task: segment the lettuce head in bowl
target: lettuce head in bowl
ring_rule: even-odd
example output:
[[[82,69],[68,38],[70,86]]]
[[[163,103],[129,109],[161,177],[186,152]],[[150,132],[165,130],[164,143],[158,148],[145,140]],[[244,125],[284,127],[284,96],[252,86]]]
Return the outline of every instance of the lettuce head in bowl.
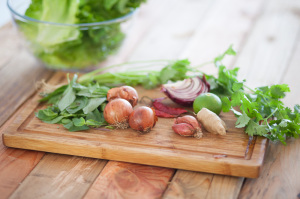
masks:
[[[137,9],[144,0],[30,0],[8,0],[8,6],[12,14],[14,21],[25,40],[29,50],[49,68],[53,69],[72,70],[89,70],[115,52],[120,46],[125,37],[130,21]]]

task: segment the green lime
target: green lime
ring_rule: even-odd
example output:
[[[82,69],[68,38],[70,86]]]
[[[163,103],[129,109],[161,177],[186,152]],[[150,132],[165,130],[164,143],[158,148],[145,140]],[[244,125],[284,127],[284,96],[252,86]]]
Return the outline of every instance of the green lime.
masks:
[[[202,93],[194,100],[193,105],[193,109],[196,114],[203,108],[206,108],[215,113],[218,115],[219,115],[222,109],[222,102],[220,98],[216,95],[212,93]]]

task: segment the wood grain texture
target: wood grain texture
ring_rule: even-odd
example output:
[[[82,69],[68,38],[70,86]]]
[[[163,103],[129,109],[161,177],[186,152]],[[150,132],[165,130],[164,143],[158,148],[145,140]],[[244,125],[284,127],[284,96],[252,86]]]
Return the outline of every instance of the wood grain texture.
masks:
[[[1,39],[0,54],[0,83],[1,87],[0,98],[0,126],[24,103],[26,99],[32,95],[36,91],[35,86],[36,82],[44,78],[46,79],[51,76],[52,72],[40,67],[38,62],[28,53],[22,47],[16,33],[11,24],[9,24],[0,29],[0,33]],[[20,182],[26,177],[39,161],[42,157],[44,153],[38,152],[14,149],[9,149],[2,144],[2,133],[0,133],[1,138],[0,149],[0,189],[1,197],[6,198],[18,187]]]
[[[182,170],[178,170],[169,185],[168,188],[164,194],[163,198],[165,199],[182,198],[186,199],[195,198],[205,198],[210,188],[211,183],[214,175],[211,174],[195,172]]]
[[[244,158],[248,143],[248,137],[243,130],[235,128],[236,119],[232,113],[221,114],[221,118],[226,122],[228,128],[228,132],[226,136],[220,136],[208,133],[204,129],[204,135],[202,139],[198,139],[191,137],[184,138],[174,133],[171,127],[174,119],[160,118],[150,133],[146,134],[141,134],[131,129],[103,131],[95,129],[91,129],[85,132],[69,132],[60,125],[43,123],[33,115],[38,109],[42,108],[38,101],[39,97],[37,94],[16,118],[4,131],[4,142],[6,146],[50,152],[114,160],[168,167],[216,173],[237,176],[258,177],[263,160],[266,143],[266,139],[257,139],[254,148],[252,156],[249,161]],[[164,95],[158,89],[152,90],[148,90],[138,87],[139,97],[146,96],[153,98],[161,97]],[[65,80],[65,73],[57,73],[50,81],[51,84],[57,84],[61,83],[61,79]],[[224,158],[215,158],[215,155],[224,155]],[[170,105],[176,105],[169,101]]]
[[[42,152],[32,151],[17,149],[8,148],[3,145],[2,140],[2,129],[6,128],[10,122],[12,122],[18,114],[22,111],[22,107],[17,110],[14,116],[9,119],[5,124],[1,126],[0,131],[0,194],[0,198],[8,198],[19,185],[31,171],[38,163],[45,153]],[[25,102],[24,106],[29,103]]]
[[[48,79],[52,74],[52,72],[40,66],[40,63],[27,52],[23,50],[16,56],[7,64],[0,69],[0,83],[1,87],[0,98],[0,125],[2,125],[9,117],[12,113],[14,113],[21,104],[36,91],[36,84],[39,80],[44,79]]]
[[[298,33],[300,29],[300,18],[295,11],[300,9],[300,2],[292,0],[269,0],[262,15],[257,21],[256,25],[253,29],[251,35],[245,44],[236,63],[236,65],[240,66],[239,77],[241,79],[247,79],[247,85],[253,88],[255,87],[279,83],[288,65],[293,52]]]
[[[266,161],[262,171],[262,176],[255,180],[247,179],[240,193],[239,198],[247,198],[251,199],[260,198],[272,198],[276,199],[285,198],[297,198],[297,196],[300,192],[300,181],[299,183],[300,175],[299,171],[300,165],[300,157],[299,153],[300,147],[300,140],[290,139],[287,142],[287,146],[284,146],[280,143],[271,143],[266,157]]]
[[[143,198],[145,199],[160,198],[166,187],[168,182],[174,173],[173,169],[157,167],[143,165],[131,164],[120,162],[110,161],[105,168],[97,178],[89,190],[84,198],[86,199],[103,198],[103,199],[110,198],[110,199],[117,198],[126,198],[135,199]]]
[[[207,199],[216,199],[214,198],[222,199],[233,198],[237,198],[243,183],[244,179],[242,178],[234,177],[219,175],[214,175],[212,182],[209,188],[209,190],[206,196]]]
[[[289,139],[286,147],[280,143],[270,143],[265,162],[266,162],[263,168],[261,177],[255,180],[247,179],[238,198],[299,198],[300,190],[300,174],[299,170],[300,166],[300,140],[293,139]],[[290,85],[291,91],[283,101],[291,108],[297,103],[299,104],[300,95],[298,82],[300,70],[299,65],[300,59],[299,55],[300,51],[300,47],[299,32],[298,33],[298,37],[295,43],[296,45],[290,64],[286,67],[287,71],[279,78],[282,79],[280,83],[285,83]],[[292,10],[295,12],[296,8]]]
[[[8,198],[19,185],[37,164],[43,156],[44,153],[35,151],[31,151],[18,149],[6,148],[1,143],[0,150],[0,194],[1,192],[0,198]]]
[[[257,20],[260,16],[265,3],[265,0],[255,0],[251,1],[243,0],[220,0],[222,1],[217,1],[207,14],[201,25],[196,30],[192,39],[188,43],[179,58],[188,58],[195,66],[213,60],[218,55],[222,53],[231,45],[233,45],[234,49],[238,51],[243,48],[245,42],[251,33],[251,31]],[[200,67],[201,71],[209,74],[213,74],[217,71],[214,65],[211,64],[206,66]],[[231,67],[236,57],[230,56],[224,59],[224,65]]]
[[[83,197],[86,191],[95,178],[106,164],[106,161],[94,159],[75,157],[66,156],[60,155],[60,156],[53,154],[49,154],[42,159],[45,160],[40,162],[21,184],[16,191],[12,194],[10,198],[13,199],[20,198],[24,199],[39,198],[70,198],[74,199]]]
[[[135,48],[130,57],[129,61],[143,60],[168,59],[178,59],[178,58],[186,46],[187,42],[194,37],[194,34],[197,28],[202,25],[202,20],[204,20],[206,15],[210,11],[211,7],[215,6],[215,0],[207,1],[208,0],[200,1],[180,0],[175,3],[171,0],[165,1],[158,1],[166,3],[165,7],[162,5],[157,4],[158,6],[154,10],[163,8],[164,15],[156,21],[156,23],[154,27],[148,30],[147,34],[141,39],[139,45]],[[167,7],[168,12],[165,11]]]
[[[17,31],[14,30],[11,23],[9,23],[0,28],[0,41],[1,45],[0,50],[0,71],[1,69],[1,68],[6,66],[10,61],[14,59],[16,54],[18,54],[22,48],[20,40],[17,34]]]

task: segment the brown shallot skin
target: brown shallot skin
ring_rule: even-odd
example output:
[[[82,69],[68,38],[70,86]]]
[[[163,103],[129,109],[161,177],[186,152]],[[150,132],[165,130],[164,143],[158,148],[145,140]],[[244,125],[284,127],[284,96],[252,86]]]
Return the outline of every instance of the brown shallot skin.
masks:
[[[103,114],[104,116],[105,121],[109,123],[109,124],[116,125],[123,123],[123,124],[128,126],[128,123],[129,115],[132,113],[133,109],[131,105],[127,100],[119,98],[120,99],[116,99],[112,100],[105,106]]]
[[[187,115],[185,116],[176,118],[172,127],[172,128],[174,131],[176,133],[182,136],[193,136],[197,138],[201,138],[203,134],[202,133],[201,127],[197,120],[192,116]]]
[[[148,133],[155,125],[157,120],[158,120],[154,110],[150,108],[145,106],[142,106],[137,108],[130,114],[129,119],[129,126],[133,129],[139,131],[143,133]]]
[[[110,101],[117,98],[121,98],[127,100],[132,106],[133,108],[138,102],[138,94],[136,90],[133,87],[129,86],[120,86],[122,87],[118,87],[110,89],[107,94],[107,100]]]

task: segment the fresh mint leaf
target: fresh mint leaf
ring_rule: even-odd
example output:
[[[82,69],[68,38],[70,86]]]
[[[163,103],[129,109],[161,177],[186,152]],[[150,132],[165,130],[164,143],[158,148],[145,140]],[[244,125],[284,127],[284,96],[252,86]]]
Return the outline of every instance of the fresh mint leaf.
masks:
[[[43,110],[39,110],[36,115],[40,120],[46,121],[50,121],[57,117],[58,115],[58,109],[57,111],[56,107],[49,107]]]
[[[103,112],[99,113],[101,112],[97,109],[94,110],[94,111],[87,113],[86,120],[93,120],[101,123],[105,122],[103,114]]]
[[[88,103],[86,107],[83,108],[84,115],[85,114],[86,114],[93,111],[98,107],[104,102],[106,101],[106,98],[91,98]]]
[[[108,123],[96,121],[92,119],[90,119],[86,121],[86,125],[88,126],[95,127],[99,127],[107,124]]]
[[[72,121],[74,125],[74,126],[79,127],[85,125],[85,119],[82,117],[78,118],[73,118]]]
[[[100,109],[103,113],[105,108],[107,104],[108,103],[103,103],[100,105]]]
[[[72,126],[73,128],[73,122],[71,121],[67,123],[63,125],[63,126],[69,130]]]
[[[62,119],[61,122],[63,124],[67,124],[73,121],[69,119]]]
[[[45,102],[52,98],[57,97],[55,98],[61,97],[62,93],[63,94],[67,87],[67,85],[64,85],[58,88],[54,91],[50,93],[46,94],[44,93],[40,94],[44,97],[38,101],[42,102]]]
[[[42,120],[43,122],[51,124],[58,123],[65,117],[63,116],[59,116],[53,119],[48,121],[46,120]]]
[[[71,126],[68,130],[72,132],[79,131],[84,131],[90,129],[89,127],[85,125],[81,126],[77,126],[79,127],[72,125],[74,126]]]
[[[65,91],[61,100],[59,101],[58,106],[61,111],[62,111],[72,104],[76,98],[75,93],[73,89],[71,83]]]
[[[72,121],[64,125],[63,126],[67,129],[72,132],[77,131],[81,131],[90,129],[89,128],[89,127],[85,125],[81,126],[75,126],[73,122]]]
[[[79,111],[80,110],[82,110],[88,103],[88,98],[84,97],[77,97],[73,103],[66,108],[67,111],[71,114],[73,114]]]

